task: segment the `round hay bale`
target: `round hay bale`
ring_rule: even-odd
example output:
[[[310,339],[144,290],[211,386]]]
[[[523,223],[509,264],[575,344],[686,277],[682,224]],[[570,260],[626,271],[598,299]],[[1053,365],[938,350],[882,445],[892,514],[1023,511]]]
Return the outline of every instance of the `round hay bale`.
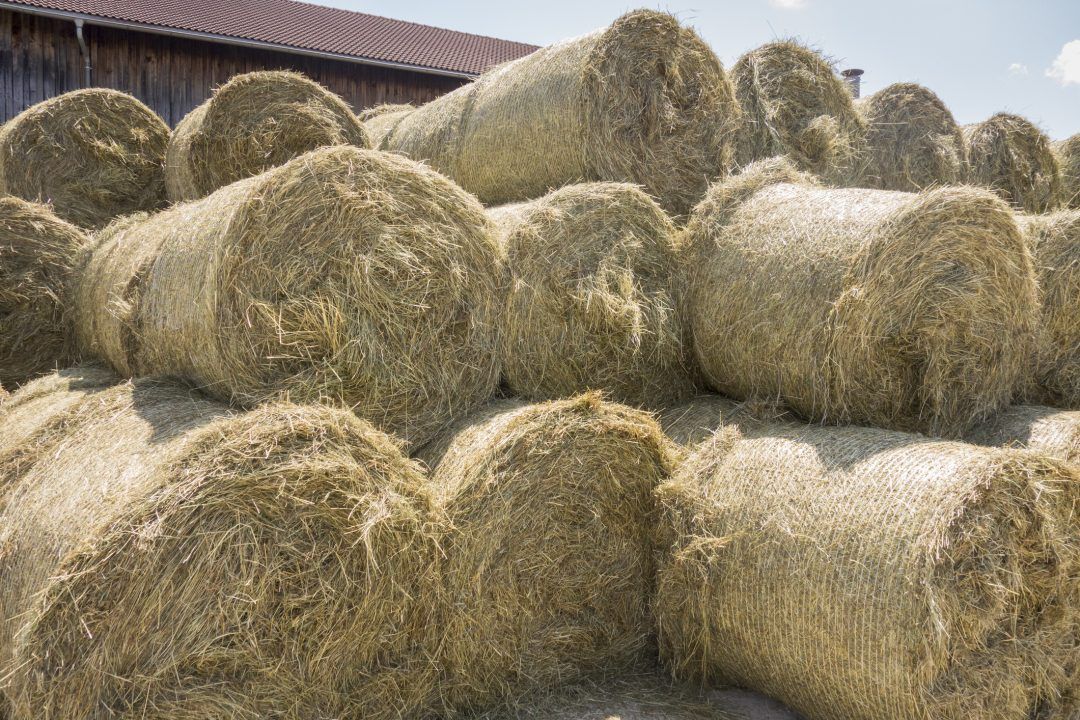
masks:
[[[344,717],[397,718],[415,711],[431,688],[434,672],[415,650],[424,614],[417,602],[434,578],[436,516],[424,474],[391,439],[344,410],[275,404],[240,415],[167,381],[141,380],[100,389],[95,375],[87,380],[96,389],[88,395],[78,370],[39,381],[52,387],[43,394],[35,383],[6,403],[0,445],[4,453],[39,442],[50,450],[16,469],[4,464],[8,501],[0,514],[0,675],[15,717],[136,718]],[[42,409],[35,398],[63,408],[63,423],[54,416],[30,437],[9,435],[10,420],[21,423]]]
[[[1080,132],[1065,140],[1054,144],[1053,149],[1058,159],[1062,172],[1062,203],[1064,207],[1080,209]]]
[[[169,197],[174,202],[198,199],[221,187],[281,165],[295,157],[324,146],[352,145],[364,148],[371,147],[371,141],[362,123],[341,98],[300,73],[284,71],[258,71],[235,76],[217,89],[209,99],[189,113],[177,126],[169,142],[166,166],[166,179]]]
[[[100,228],[116,216],[163,207],[166,201],[163,164],[170,130],[155,113],[134,97],[114,90],[94,88],[69,92],[32,106],[0,127],[0,191],[29,200],[49,203],[60,218],[85,228]]]
[[[85,356],[102,358],[123,374],[179,376],[215,395],[246,406],[283,396],[300,403],[321,402],[342,405],[411,443],[420,443],[491,396],[498,382],[497,324],[505,290],[504,265],[483,207],[453,183],[423,165],[386,153],[341,145],[308,153],[278,168],[221,189],[201,201],[179,205],[155,216],[122,220],[101,232],[76,286],[76,338]]]
[[[723,171],[730,149],[730,138],[739,114],[729,82],[715,54],[693,31],[668,14],[640,9],[624,15],[607,28],[555,44],[489,71],[474,82],[439,98],[406,115],[383,141],[382,148],[402,152],[447,174],[489,206],[537,198],[553,188],[580,181],[624,181],[643,185],[669,212],[686,213],[701,196],[709,180]]]
[[[611,399],[635,405],[658,406],[691,394],[694,387],[677,298],[678,243],[675,225],[653,199],[632,184],[592,183],[568,186],[534,201],[489,210],[506,252],[511,281],[501,332],[503,378],[515,395],[538,400],[565,397],[591,389],[604,391]]]
[[[859,184],[867,187],[914,192],[934,186],[962,184],[966,178],[966,145],[960,127],[944,102],[928,88],[914,83],[895,83],[858,102],[858,108],[867,122],[866,151],[868,167],[859,173]]]
[[[430,653],[443,672],[439,683],[443,714],[452,716],[514,702],[522,693],[561,686],[578,678],[617,673],[641,665],[655,652],[649,608],[654,570],[651,536],[652,492],[673,468],[674,449],[650,416],[587,394],[574,399],[534,405],[499,400],[418,453],[431,468],[437,506],[447,518],[439,612],[431,617],[439,632]]]
[[[656,608],[662,656],[681,679],[748,687],[776,698],[803,715],[820,720],[938,720],[1068,718],[1080,632],[1080,552],[1074,526],[1080,507],[1080,472],[1073,466],[1026,451],[994,449],[878,429],[777,424],[722,429],[700,445],[658,493],[661,531],[671,550],[660,559]]]
[[[1025,374],[1035,342],[1037,303],[1032,260],[1009,207],[985,190],[953,186],[916,194],[864,189],[824,189],[804,179],[790,183],[794,171],[775,160],[713,187],[688,224],[688,315],[695,352],[711,388],[734,399],[761,397],[781,401],[808,419],[834,423],[852,423],[954,436],[1007,405]]]
[[[1080,466],[1080,412],[1063,410],[1033,405],[1013,405],[966,433],[964,440],[975,444],[995,447],[1015,447],[1034,450],[1042,454]]]
[[[998,113],[982,123],[965,126],[963,131],[967,147],[970,182],[990,188],[1015,207],[1028,213],[1041,213],[1059,207],[1063,192],[1061,168],[1052,150],[1049,138],[1035,125],[1023,117],[1006,113]]]
[[[74,351],[70,341],[68,289],[79,254],[90,241],[79,228],[56,217],[48,207],[9,196],[0,198],[0,384],[15,387],[50,370],[72,364]]]
[[[744,113],[737,137],[734,160],[737,167],[744,167],[755,161],[785,154],[801,169],[835,180],[848,178],[866,131],[866,122],[857,111],[851,94],[842,80],[837,76],[831,63],[819,53],[795,41],[780,41],[766,44],[745,54],[732,66],[731,75],[736,97]]]
[[[371,140],[373,148],[382,148],[385,139],[403,118],[415,109],[412,104],[381,104],[360,112],[359,119],[363,124]]]

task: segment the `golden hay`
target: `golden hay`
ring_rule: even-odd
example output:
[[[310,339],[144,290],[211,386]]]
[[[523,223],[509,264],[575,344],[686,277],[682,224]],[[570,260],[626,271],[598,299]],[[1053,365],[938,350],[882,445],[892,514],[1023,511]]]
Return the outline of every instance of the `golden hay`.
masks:
[[[1061,168],[1053,152],[1048,137],[1035,125],[1023,117],[1006,113],[998,113],[982,123],[965,126],[963,131],[967,147],[970,182],[990,188],[1018,209],[1031,213],[1040,213],[1054,209],[1060,205],[1063,193]]]
[[[195,200],[229,184],[283,164],[295,157],[324,146],[351,145],[366,148],[371,147],[371,141],[363,125],[341,98],[302,74],[284,71],[261,71],[237,75],[213,92],[212,97],[189,113],[177,126],[169,142],[166,165],[166,180],[169,197],[174,202]]]
[[[100,228],[116,216],[163,207],[166,201],[163,164],[170,130],[157,115],[134,97],[113,90],[95,88],[70,92],[32,106],[0,128],[0,191],[29,200],[50,203],[58,217],[83,227]]]
[[[714,52],[689,28],[683,26],[671,15],[642,9],[622,16],[607,28],[544,48],[491,70],[476,81],[406,114],[380,146],[432,164],[489,205],[529,200],[570,182],[607,180],[641,184],[669,211],[684,213],[700,198],[709,180],[723,171],[739,111],[729,82]]]
[[[1034,450],[1044,455],[1075,464],[1080,465],[1080,412],[1030,405],[1016,405],[1010,407],[965,434],[965,440],[979,445],[1022,448]]]
[[[344,410],[278,404],[240,415],[167,381],[143,380],[117,385],[102,383],[101,370],[71,370],[33,383],[5,403],[0,441],[0,483],[8,498],[0,517],[0,677],[15,718],[169,718],[173,720],[340,717],[397,718],[416,709],[430,691],[433,671],[416,651],[422,613],[416,601],[434,579],[437,518],[425,476],[388,437]],[[34,456],[12,464],[11,455],[31,450]]]
[[[867,125],[857,111],[851,94],[830,63],[818,53],[796,42],[782,41],[767,44],[745,54],[732,66],[731,75],[736,97],[743,110],[742,124],[737,135],[734,160],[737,167],[745,167],[752,162],[786,154],[801,169],[815,173],[834,181],[848,177],[858,154]]]
[[[823,189],[804,177],[793,183],[794,171],[779,160],[749,167],[743,174],[713,187],[688,224],[688,313],[695,353],[712,388],[736,399],[758,397],[783,401],[808,419],[834,423],[853,423],[955,436],[1011,401],[1033,352],[1037,318],[1036,289],[1030,255],[1009,207],[984,189],[950,187],[914,194],[875,190]]]
[[[71,346],[68,312],[68,289],[79,254],[89,241],[81,230],[55,216],[48,207],[9,196],[0,198],[0,384],[14,387],[51,370],[72,364],[74,350]]]
[[[360,113],[359,118],[363,124],[371,140],[373,148],[381,148],[386,138],[403,118],[415,109],[412,104],[381,104],[368,109]]]
[[[437,505],[449,522],[444,548],[440,608],[431,620],[439,630],[429,652],[443,672],[439,691],[443,715],[452,716],[511,703],[523,693],[555,687],[582,677],[615,674],[647,662],[655,653],[649,607],[654,570],[652,536],[652,492],[672,469],[675,450],[649,415],[587,395],[569,400],[533,405],[512,401],[497,401],[418,453],[430,465]]]
[[[1076,717],[1075,665],[1080,649],[1080,545],[1074,528],[1080,509],[1080,469],[1027,451],[995,449],[870,428],[809,426],[790,423],[743,423],[740,428],[725,427],[698,446],[657,494],[661,508],[660,533],[671,549],[660,561],[656,609],[662,655],[678,677],[700,683],[728,683],[761,691],[815,720],[1021,720]]]
[[[966,177],[966,145],[960,127],[946,105],[929,89],[914,83],[895,83],[856,103],[867,123],[866,148],[867,166],[858,173],[857,184],[867,187],[913,192],[939,185],[953,185],[963,183]]]
[[[691,394],[693,383],[681,314],[677,312],[678,243],[676,226],[656,203],[636,186],[616,183],[589,183],[567,186],[535,201],[489,209],[507,254],[511,286],[503,318],[501,359],[504,380],[516,395],[537,400],[564,397],[592,389],[604,391],[611,399],[636,405],[658,406]]]
[[[1065,140],[1054,144],[1053,148],[1062,171],[1062,203],[1064,207],[1080,209],[1080,132]]]
[[[201,201],[180,205],[154,216],[120,221],[101,233],[76,287],[75,325],[78,343],[85,355],[103,358],[122,374],[180,376],[216,395],[246,406],[282,396],[297,402],[324,402],[349,407],[381,428],[418,444],[490,397],[498,382],[497,323],[505,288],[504,265],[482,206],[454,184],[421,164],[385,153],[343,146],[311,152],[275,169],[221,189]]]

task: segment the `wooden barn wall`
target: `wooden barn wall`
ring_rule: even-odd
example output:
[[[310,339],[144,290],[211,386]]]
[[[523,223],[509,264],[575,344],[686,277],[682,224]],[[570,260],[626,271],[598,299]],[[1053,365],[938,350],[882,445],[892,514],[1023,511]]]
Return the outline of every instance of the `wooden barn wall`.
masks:
[[[238,73],[269,69],[299,70],[343,97],[356,111],[381,103],[422,103],[458,87],[463,80],[256,49],[88,25],[83,31],[92,56],[92,85],[117,89],[138,97],[174,126],[184,115],[208,97],[212,89]],[[84,70],[73,23],[0,9],[0,123],[7,120],[31,105],[59,94],[82,87]]]

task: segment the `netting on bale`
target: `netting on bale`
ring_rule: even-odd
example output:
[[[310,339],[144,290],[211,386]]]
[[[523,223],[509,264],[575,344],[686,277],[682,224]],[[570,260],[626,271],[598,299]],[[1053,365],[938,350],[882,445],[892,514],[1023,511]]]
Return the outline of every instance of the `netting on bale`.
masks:
[[[374,148],[382,148],[384,140],[404,117],[416,108],[411,104],[381,104],[363,111],[359,114],[359,118],[368,133]]]
[[[1024,376],[1034,347],[1037,321],[1036,287],[1030,254],[1009,207],[987,190],[950,186],[917,194],[865,189],[826,189],[799,175],[782,159],[752,165],[743,174],[714,185],[687,225],[687,309],[695,354],[712,389],[736,399],[763,398],[779,400],[810,420],[838,423],[852,423],[954,436],[1009,403]]]
[[[677,676],[699,683],[746,686],[781,700],[801,714],[821,720],[1021,720],[1075,717],[1076,657],[1080,647],[1080,548],[1074,528],[1080,505],[1080,475],[1074,466],[1025,451],[988,448],[877,429],[776,423],[743,423],[740,428],[722,427],[697,447],[657,495],[661,508],[660,532],[671,548],[660,562],[656,609],[662,655]]]
[[[220,189],[203,200],[177,206],[156,215],[119,221],[100,233],[76,287],[75,334],[83,354],[103,358],[124,375],[177,375],[220,397],[248,406],[277,397],[342,405],[416,445],[491,396],[498,382],[497,323],[505,288],[504,263],[482,206],[452,182],[421,164],[390,154],[344,146],[313,151],[271,171]]]
[[[433,580],[437,522],[425,475],[390,438],[344,410],[273,403],[240,415],[168,381],[107,382],[98,371],[71,370],[32,383],[5,403],[0,438],[0,485],[6,499],[0,513],[0,678],[14,718],[160,719],[345,717],[394,718],[416,712],[430,690],[431,666],[416,653],[428,583]]]
[[[674,450],[650,415],[588,396],[536,405],[507,400],[494,403],[418,453],[431,469],[437,506],[447,518],[439,609],[432,622],[439,630],[429,653],[443,672],[439,686],[441,713],[451,717],[513,703],[526,692],[550,689],[585,677],[608,676],[641,666],[656,655],[649,606],[654,569],[652,535],[653,490],[673,469]]]
[[[371,147],[371,140],[362,123],[341,98],[300,73],[284,71],[260,71],[235,76],[214,91],[212,97],[189,113],[177,126],[170,139],[166,159],[166,179],[169,198],[174,202],[198,199],[226,185],[283,164],[295,157],[324,146],[349,145],[365,148]]]
[[[1080,209],[1080,132],[1067,139],[1054,144],[1053,149],[1058,159],[1062,172],[1062,203],[1064,207]]]
[[[114,90],[94,88],[66,93],[32,106],[0,127],[0,192],[39,202],[48,202],[62,219],[85,228],[99,228],[117,216],[164,207],[166,200],[163,164],[170,131],[155,113],[134,97]]]
[[[1029,405],[1014,405],[997,414],[965,434],[965,440],[979,445],[1023,448],[1036,451],[1044,455],[1075,464],[1080,465],[1080,412],[1056,409],[1043,406]]]
[[[571,182],[607,180],[639,183],[669,211],[684,213],[700,198],[709,180],[723,171],[738,112],[730,84],[714,52],[692,31],[667,14],[642,9],[622,16],[609,27],[581,37],[557,43],[484,73],[479,79],[408,113],[383,140],[382,149],[401,151],[446,173],[488,205],[528,200]]]
[[[1029,120],[1015,114],[999,113],[980,123],[962,128],[967,146],[969,181],[992,189],[1013,206],[1028,213],[1040,213],[1057,208],[1061,202],[1063,193],[1061,168],[1053,152],[1049,138]]]

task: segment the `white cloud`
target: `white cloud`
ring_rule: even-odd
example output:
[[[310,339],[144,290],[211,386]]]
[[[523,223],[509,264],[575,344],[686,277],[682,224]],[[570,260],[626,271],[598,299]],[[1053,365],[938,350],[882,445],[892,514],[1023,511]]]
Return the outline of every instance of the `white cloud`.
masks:
[[[806,6],[807,0],[769,0],[770,4],[776,7],[787,9],[800,9]]]
[[[1025,76],[1029,74],[1029,69],[1025,64],[1013,62],[1015,63],[1010,64],[1008,68],[1008,74],[1011,76]]]
[[[1080,38],[1066,43],[1057,57],[1046,71],[1047,76],[1056,80],[1063,86],[1074,84],[1080,85]]]

